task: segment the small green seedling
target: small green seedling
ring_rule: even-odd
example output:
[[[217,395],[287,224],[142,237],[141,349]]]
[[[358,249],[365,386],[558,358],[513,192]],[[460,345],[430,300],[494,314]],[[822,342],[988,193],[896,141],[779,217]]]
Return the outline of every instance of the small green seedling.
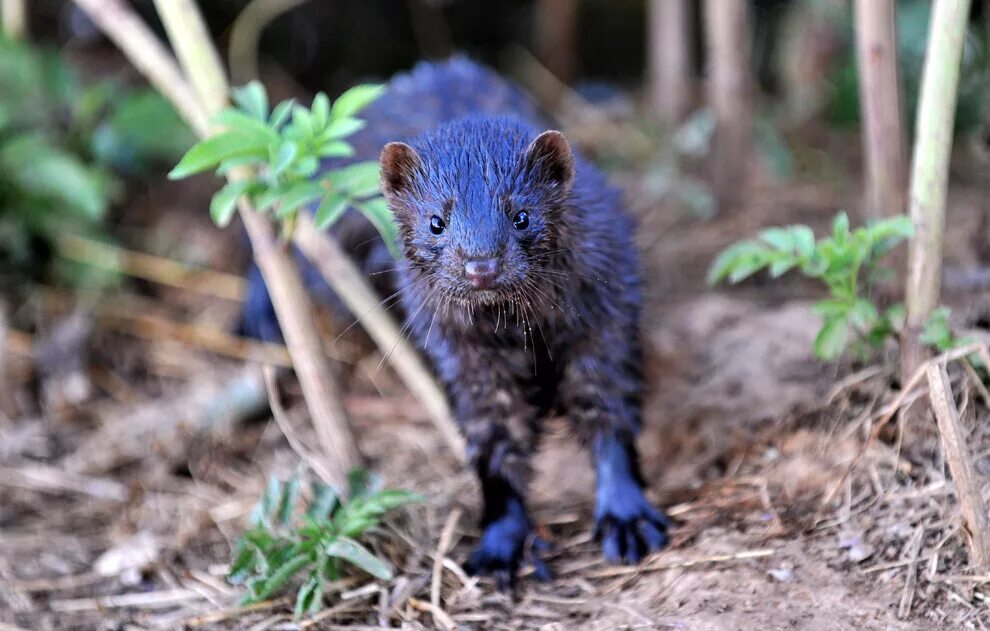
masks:
[[[232,93],[236,108],[227,108],[214,121],[224,129],[193,146],[168,176],[179,179],[214,168],[219,175],[235,175],[212,199],[210,213],[217,226],[225,226],[231,221],[239,200],[245,196],[258,212],[272,212],[282,224],[284,234],[290,233],[300,207],[319,201],[315,214],[315,224],[323,230],[338,220],[352,206],[365,215],[382,235],[387,245],[394,250],[396,230],[392,215],[380,193],[378,161],[364,161],[328,171],[321,171],[321,160],[354,156],[355,150],[346,139],[367,124],[357,117],[358,112],[379,97],[385,87],[378,85],[358,85],[345,92],[332,105],[326,94],[318,93],[309,109],[288,99],[269,110],[268,94],[260,83],[252,82]]]
[[[340,579],[348,566],[354,566],[381,580],[392,579],[392,568],[356,540],[370,530],[377,527],[386,513],[409,503],[422,501],[422,497],[406,491],[382,489],[382,478],[363,471],[356,471],[349,474],[349,497],[345,501],[329,486],[313,481],[308,504],[300,501],[302,482],[298,476],[284,482],[272,477],[250,517],[251,526],[236,543],[228,579],[232,584],[245,585],[248,590],[240,600],[241,605],[264,601],[282,592],[301,574],[305,577],[296,592],[295,615],[299,617],[319,610],[322,605],[326,583]]]
[[[709,270],[708,281],[713,284],[726,280],[737,283],[763,269],[768,269],[771,277],[776,278],[793,269],[797,269],[807,277],[820,279],[829,290],[830,297],[817,303],[814,310],[823,317],[823,325],[816,338],[814,348],[816,356],[825,361],[835,360],[844,352],[851,339],[871,347],[880,347],[887,338],[894,336],[903,328],[904,307],[896,304],[882,312],[869,300],[863,297],[869,286],[881,272],[878,266],[880,259],[900,243],[913,235],[911,220],[905,216],[892,217],[851,231],[846,213],[841,213],[834,219],[832,235],[817,241],[811,229],[803,225],[768,228],[760,233],[758,239],[739,242],[726,249],[716,259]]]
[[[920,337],[922,343],[941,353],[965,347],[977,341],[974,336],[959,337],[953,332],[949,324],[951,310],[947,307],[939,307],[931,315]],[[988,370],[979,354],[973,353],[965,358],[974,368],[984,371]]]

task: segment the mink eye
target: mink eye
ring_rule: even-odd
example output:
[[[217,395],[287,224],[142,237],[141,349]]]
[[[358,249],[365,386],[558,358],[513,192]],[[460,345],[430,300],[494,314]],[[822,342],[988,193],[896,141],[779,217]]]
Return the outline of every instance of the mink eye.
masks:
[[[529,219],[527,211],[518,211],[514,216],[512,220],[513,225],[516,229],[521,230],[526,229],[529,225]]]
[[[434,235],[441,235],[445,230],[445,223],[441,217],[435,215],[431,217],[430,224],[430,232]]]

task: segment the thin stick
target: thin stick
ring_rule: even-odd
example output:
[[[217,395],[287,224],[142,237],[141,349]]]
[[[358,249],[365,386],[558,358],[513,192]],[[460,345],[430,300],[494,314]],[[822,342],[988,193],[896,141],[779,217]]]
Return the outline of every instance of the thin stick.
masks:
[[[26,0],[3,0],[0,4],[0,22],[2,22],[3,32],[9,39],[14,40],[24,39],[27,35],[27,9]]]
[[[273,416],[290,446],[297,454],[326,484],[331,485],[335,482],[318,457],[305,447],[304,442],[289,420],[280,400],[275,369],[271,366],[265,366],[263,370],[266,387]]]
[[[462,513],[461,508],[454,508],[448,517],[443,527],[434,557],[433,573],[431,581],[430,603],[435,610],[440,610],[441,591],[443,562],[450,548],[455,530],[460,520]]]
[[[970,548],[972,564],[983,571],[990,570],[990,523],[988,519],[987,510],[967,448],[958,410],[953,399],[948,375],[944,364],[934,362],[928,366],[927,373],[931,403],[935,414],[946,459],[955,484],[963,520],[962,529]]]
[[[901,373],[904,377],[916,370],[927,354],[919,338],[927,321],[939,302],[946,199],[961,59],[971,0],[935,0],[931,19],[919,101],[911,177],[910,211],[915,233],[909,244],[906,290],[906,323],[901,352]]]
[[[332,281],[334,289],[388,359],[398,375],[426,409],[431,419],[451,450],[462,462],[466,461],[466,448],[459,430],[452,418],[446,397],[413,347],[405,341],[397,324],[384,310],[379,309],[380,299],[366,281],[364,276],[347,256],[333,237],[319,232],[308,215],[300,212],[294,234],[295,243],[307,258],[321,273],[328,282]]]
[[[362,458],[337,389],[337,384],[329,365],[320,351],[321,345],[313,317],[313,307],[292,260],[283,244],[277,241],[271,221],[257,213],[242,199],[237,207],[251,242],[255,258],[267,286],[322,448],[326,468],[339,489],[345,489],[346,473],[360,466]],[[192,81],[201,95],[208,114],[215,115],[226,105],[228,89],[217,53],[210,40],[197,5],[190,0],[155,0],[158,10],[172,37],[172,46],[183,51],[179,54]]]
[[[231,27],[228,50],[228,62],[232,78],[236,84],[246,83],[259,77],[258,62],[258,47],[261,33],[265,27],[281,15],[302,4],[305,0],[252,0],[238,15]]]
[[[905,191],[907,170],[904,131],[902,122],[894,18],[894,0],[855,0],[855,15],[857,62],[860,78],[862,134],[867,166],[865,216],[872,219],[904,213],[906,209]]]
[[[910,612],[914,597],[917,580],[917,567],[924,537],[926,527],[925,524],[919,524],[916,529],[908,545],[908,560],[905,583],[904,589],[898,606],[897,617],[902,620],[907,618]]]
[[[191,83],[205,112],[212,117],[228,105],[229,86],[217,50],[213,45],[211,36],[196,4],[193,0],[155,0],[155,5],[180,64]]]
[[[186,80],[170,53],[134,11],[121,0],[73,0],[125,55],[128,59],[149,81],[159,91],[175,106],[179,113],[200,136],[209,132],[208,116],[198,100],[196,93]]]

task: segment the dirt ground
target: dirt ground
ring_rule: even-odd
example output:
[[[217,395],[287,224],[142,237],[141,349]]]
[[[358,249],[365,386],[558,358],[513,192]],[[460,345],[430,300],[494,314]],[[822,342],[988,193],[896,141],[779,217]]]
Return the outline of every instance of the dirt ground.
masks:
[[[989,576],[969,568],[953,492],[927,410],[890,442],[866,439],[897,402],[893,363],[821,365],[810,354],[818,324],[809,307],[817,295],[814,287],[791,277],[771,285],[760,279],[730,290],[705,288],[704,271],[718,249],[767,225],[801,221],[822,230],[837,210],[857,208],[857,186],[763,186],[745,209],[705,222],[672,211],[652,214],[640,234],[650,286],[644,328],[648,352],[646,422],[641,444],[651,495],[675,520],[672,546],[635,567],[610,567],[601,560],[590,533],[593,476],[586,455],[552,422],[539,459],[532,504],[540,529],[555,545],[549,558],[558,580],[547,585],[525,580],[515,602],[463,573],[459,566],[477,537],[478,497],[473,477],[449,455],[431,424],[358,334],[335,346],[362,449],[390,483],[426,493],[429,501],[401,511],[374,539],[374,548],[394,562],[398,577],[386,585],[357,576],[336,586],[321,617],[293,623],[289,601],[281,599],[244,611],[232,607],[239,593],[224,582],[231,547],[269,474],[291,475],[299,461],[270,417],[256,366],[224,356],[262,351],[227,337],[240,306],[217,287],[240,287],[237,276],[177,277],[174,286],[134,279],[99,301],[46,289],[10,305],[5,368],[7,413],[0,422],[0,629],[320,629],[443,628],[447,619],[464,629],[983,629],[990,625]],[[238,245],[230,235],[211,229],[202,210],[203,189],[174,185],[152,185],[119,220],[122,243],[161,257],[237,274]],[[947,239],[948,301],[963,328],[987,327],[990,285],[979,286],[979,235],[984,191],[962,178],[953,195]],[[990,436],[986,406],[962,370],[952,374],[979,474],[990,475]],[[455,536],[443,562],[437,613],[431,613],[431,579],[441,531],[453,519]],[[293,426],[310,438],[304,406],[289,380],[283,385]],[[34,322],[30,336],[18,326]]]

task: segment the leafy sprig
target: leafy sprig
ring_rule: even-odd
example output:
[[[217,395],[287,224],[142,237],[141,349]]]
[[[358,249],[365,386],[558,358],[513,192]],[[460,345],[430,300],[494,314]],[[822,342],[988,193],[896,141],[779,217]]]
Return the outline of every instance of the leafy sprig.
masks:
[[[816,241],[813,231],[805,225],[767,228],[758,235],[758,239],[739,242],[725,249],[716,259],[709,270],[708,280],[711,285],[726,280],[735,284],[766,268],[771,277],[776,278],[793,269],[797,269],[805,276],[821,280],[829,290],[830,297],[818,302],[813,309],[823,318],[823,324],[815,340],[814,350],[817,357],[829,361],[840,357],[852,338],[875,348],[902,329],[904,318],[904,306],[894,305],[882,312],[863,294],[880,271],[878,266],[880,259],[900,243],[913,235],[913,227],[908,216],[897,216],[851,230],[846,213],[840,213],[833,222],[832,234]]]
[[[383,489],[381,478],[361,470],[350,473],[348,499],[344,500],[329,486],[316,482],[311,483],[308,504],[301,503],[302,481],[298,476],[283,482],[273,476],[250,516],[251,526],[236,543],[228,578],[232,583],[246,586],[247,591],[240,601],[242,605],[263,601],[281,592],[301,574],[305,577],[296,592],[295,613],[298,617],[318,610],[322,606],[325,586],[330,582],[340,579],[348,566],[354,566],[381,580],[391,580],[391,567],[357,540],[378,525],[386,513],[401,506],[422,500],[421,496],[402,490]]]
[[[367,217],[394,251],[396,231],[392,216],[379,190],[379,164],[375,161],[362,161],[338,169],[321,172],[321,162],[326,159],[352,157],[356,151],[346,139],[364,127],[366,123],[355,115],[381,95],[384,88],[379,85],[359,85],[348,90],[332,103],[324,93],[317,94],[309,109],[288,99],[270,109],[268,95],[260,83],[252,82],[233,92],[235,106],[222,111],[215,120],[223,130],[203,140],[190,149],[169,175],[174,180],[212,169],[222,175],[229,175],[236,169],[245,168],[249,176],[232,179],[213,196],[209,212],[217,225],[226,226],[232,218],[240,198],[245,195],[257,211],[271,212],[289,231],[300,208],[319,201],[314,217],[318,228],[325,229],[338,220],[349,207],[354,207]]]

